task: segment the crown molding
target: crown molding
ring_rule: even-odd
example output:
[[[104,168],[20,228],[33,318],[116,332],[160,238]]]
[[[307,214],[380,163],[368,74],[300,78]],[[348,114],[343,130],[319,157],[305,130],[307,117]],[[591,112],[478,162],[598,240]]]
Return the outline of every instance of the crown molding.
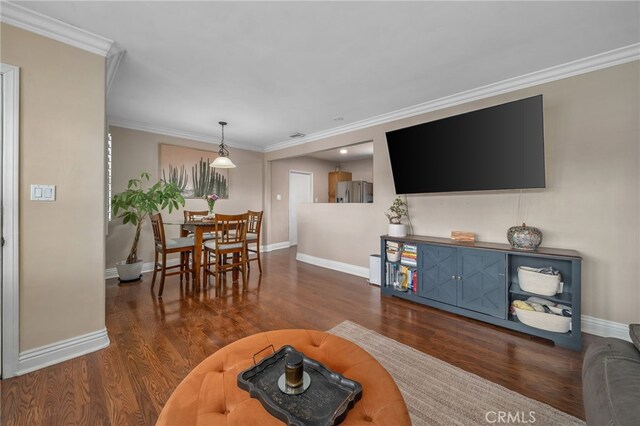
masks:
[[[152,133],[168,136],[215,144],[219,144],[220,140],[213,140],[211,136],[204,134],[158,126],[134,121],[127,120],[115,117],[109,117],[109,125],[124,128]],[[251,145],[239,144],[225,139],[225,144],[230,147],[252,151],[264,152],[263,148]]]
[[[123,49],[114,42],[111,47],[106,57],[106,89],[107,95],[109,91],[116,73],[123,58],[126,52],[127,51]]]
[[[56,40],[69,45],[106,57],[113,43],[111,40],[34,11],[10,2],[2,1],[2,6],[0,16],[0,21],[40,35]]]
[[[631,45],[545,69],[459,93],[373,117],[324,131],[313,133],[294,141],[286,141],[266,146],[264,152],[270,152],[304,144],[314,141],[402,119],[498,95],[570,77],[629,62],[640,59],[640,42]]]

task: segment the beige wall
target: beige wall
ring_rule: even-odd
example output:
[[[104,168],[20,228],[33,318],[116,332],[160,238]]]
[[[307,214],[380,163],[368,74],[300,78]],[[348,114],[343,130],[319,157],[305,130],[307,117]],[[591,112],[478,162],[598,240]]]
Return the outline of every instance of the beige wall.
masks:
[[[104,169],[105,61],[102,57],[6,24],[1,24],[1,62],[20,67],[20,281],[20,352],[103,329],[105,324],[104,237]],[[30,184],[56,184],[56,202],[30,201]]]
[[[265,159],[270,160],[351,144],[370,139],[374,140],[374,173],[375,191],[374,204],[345,210],[343,205],[322,204],[301,206],[299,212],[298,249],[301,253],[367,267],[369,254],[379,252],[379,235],[387,233],[386,220],[383,214],[395,196],[385,137],[387,131],[542,93],[544,97],[545,147],[547,188],[543,190],[526,190],[522,199],[524,218],[528,224],[541,228],[544,234],[543,246],[578,250],[584,258],[582,270],[583,314],[622,323],[640,322],[640,253],[640,193],[639,66],[638,61],[410,118],[389,123],[283,150],[267,153]],[[409,196],[408,200],[415,233],[448,237],[451,230],[473,230],[482,241],[506,242],[505,231],[518,221],[518,193],[514,191],[437,194]]]
[[[152,174],[150,183],[159,180],[159,144],[177,145],[217,152],[218,145],[151,133],[111,126],[113,160],[112,169],[114,194],[126,189],[127,181],[132,178],[138,177],[143,170]],[[263,154],[258,152],[229,148],[230,156],[237,167],[229,170],[229,199],[221,199],[216,204],[214,211],[229,214],[244,212],[248,210],[263,210]],[[116,262],[126,259],[133,239],[134,229],[130,224],[123,225],[120,219],[113,218],[109,225],[106,248],[106,268],[114,268]],[[153,262],[153,237],[150,224],[146,220],[138,249],[138,257],[146,262]],[[203,199],[186,199],[185,210],[208,210],[207,202]],[[182,209],[171,213],[163,212],[164,222],[183,219]],[[166,229],[168,238],[179,236],[178,226],[167,225]]]
[[[271,191],[270,195],[271,207],[271,215],[274,220],[272,223],[268,239],[269,244],[284,242],[289,242],[289,171],[303,171],[313,173],[313,198],[319,203],[328,203],[328,173],[334,170],[336,166],[335,162],[321,160],[309,157],[298,157],[279,160],[271,162]],[[279,193],[281,196],[281,200],[275,199]]]
[[[369,182],[373,182],[373,158],[369,159],[366,159],[347,162],[340,163],[340,167],[342,171],[348,172],[352,172],[352,180],[363,180]]]

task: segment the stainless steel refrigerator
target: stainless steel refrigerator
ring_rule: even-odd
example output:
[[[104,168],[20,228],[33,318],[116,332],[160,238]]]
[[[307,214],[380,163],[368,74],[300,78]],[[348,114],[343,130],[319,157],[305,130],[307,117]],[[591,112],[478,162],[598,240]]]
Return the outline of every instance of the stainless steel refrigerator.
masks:
[[[341,203],[373,203],[373,184],[365,181],[343,181],[337,183],[336,192],[336,202]]]

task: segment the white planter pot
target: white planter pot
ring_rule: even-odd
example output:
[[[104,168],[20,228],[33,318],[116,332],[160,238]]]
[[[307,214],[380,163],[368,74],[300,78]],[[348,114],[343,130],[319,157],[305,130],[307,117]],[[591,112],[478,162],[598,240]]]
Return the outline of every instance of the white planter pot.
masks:
[[[143,262],[142,260],[138,260],[138,262],[132,264],[128,264],[124,261],[116,262],[116,266],[119,278],[121,282],[126,282],[135,281],[139,280],[142,272]]]
[[[389,226],[388,231],[388,235],[394,237],[405,237],[407,234],[406,225],[404,224],[394,224],[390,223]]]

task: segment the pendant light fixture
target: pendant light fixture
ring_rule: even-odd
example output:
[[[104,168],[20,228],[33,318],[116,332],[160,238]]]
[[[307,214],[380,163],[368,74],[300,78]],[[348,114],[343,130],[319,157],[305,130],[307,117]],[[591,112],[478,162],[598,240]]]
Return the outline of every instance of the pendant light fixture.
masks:
[[[217,168],[235,168],[236,166],[229,157],[229,152],[224,141],[224,126],[228,124],[222,121],[218,123],[222,126],[222,139],[219,146],[218,156],[210,165],[210,167]]]

